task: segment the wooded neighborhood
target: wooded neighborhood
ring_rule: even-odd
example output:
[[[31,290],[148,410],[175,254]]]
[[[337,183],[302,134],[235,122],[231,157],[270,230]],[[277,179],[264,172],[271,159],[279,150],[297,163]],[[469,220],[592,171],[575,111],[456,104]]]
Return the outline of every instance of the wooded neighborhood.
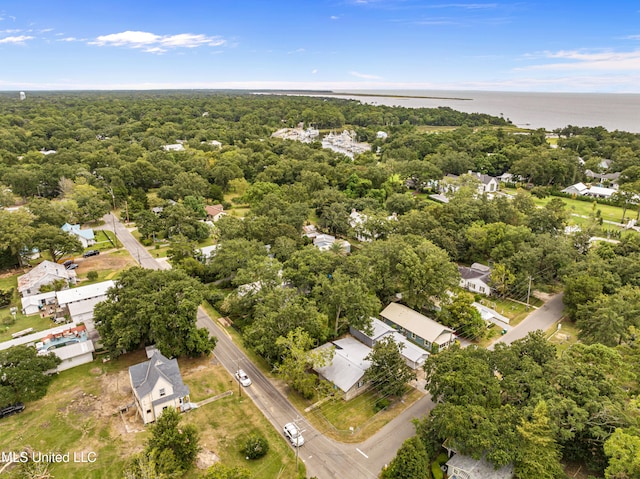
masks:
[[[0,93],[0,371],[0,408],[23,402],[25,411],[3,420],[2,450],[81,448],[84,440],[111,460],[114,470],[101,477],[254,478],[323,476],[313,458],[319,435],[341,444],[361,443],[395,420],[411,421],[403,412],[422,403],[413,434],[402,437],[375,472],[355,472],[353,477],[412,478],[585,478],[628,479],[640,477],[640,380],[640,227],[640,134],[570,126],[552,132],[519,129],[503,118],[436,109],[377,106],[343,99],[230,92],[41,92],[23,101]],[[277,392],[304,427],[305,446],[285,442],[280,416],[269,415],[261,398]],[[566,308],[546,328],[507,342],[507,335],[560,297]],[[62,442],[28,432],[51,422],[65,428],[75,421],[84,425]],[[82,477],[66,465],[50,464],[47,471],[59,477]],[[115,396],[101,408],[80,407],[82,399],[105,400],[107,389]],[[246,387],[232,377],[239,368],[254,377]],[[7,477],[25,477],[26,465],[14,464]],[[75,387],[80,392],[73,405],[59,395]],[[264,448],[264,454],[248,459],[244,451]],[[242,417],[260,417],[255,426],[243,423]],[[47,401],[66,413],[47,412]],[[224,416],[241,418],[231,425],[222,422]],[[86,340],[91,349],[71,351]]]

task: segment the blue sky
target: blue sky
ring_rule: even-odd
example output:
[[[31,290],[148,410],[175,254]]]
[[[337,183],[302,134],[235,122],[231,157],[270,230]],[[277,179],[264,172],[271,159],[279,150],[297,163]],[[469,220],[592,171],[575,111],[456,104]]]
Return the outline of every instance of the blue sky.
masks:
[[[3,0],[0,4],[0,90],[193,88],[374,89],[419,89],[614,92],[640,93],[640,3],[635,0],[585,1],[514,1],[340,0],[207,0],[195,1]]]

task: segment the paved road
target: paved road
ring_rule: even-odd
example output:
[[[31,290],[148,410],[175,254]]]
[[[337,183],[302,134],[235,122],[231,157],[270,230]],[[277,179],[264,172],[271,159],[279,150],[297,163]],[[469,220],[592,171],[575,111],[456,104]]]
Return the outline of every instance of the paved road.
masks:
[[[561,319],[563,315],[564,305],[562,301],[563,293],[555,295],[540,308],[534,311],[530,314],[520,323],[490,345],[488,349],[493,349],[496,343],[501,343],[510,344],[517,340],[525,337],[528,333],[539,329],[545,331]]]
[[[149,269],[170,269],[170,265],[162,261],[156,261],[144,246],[139,243],[136,239],[116,217],[111,212],[103,217],[104,224],[94,229],[103,229],[111,231],[115,231],[117,238],[128,251],[135,260],[143,267]]]
[[[218,339],[214,354],[231,375],[241,366],[253,381],[251,387],[239,389],[243,395],[249,396],[277,430],[282,431],[283,425],[298,418],[298,423],[304,431],[305,445],[299,449],[299,459],[305,463],[308,476],[315,476],[321,479],[330,478],[375,479],[384,465],[389,463],[404,440],[414,435],[415,430],[411,420],[425,415],[433,406],[429,396],[424,396],[369,439],[359,444],[344,444],[325,437],[306,421],[289,401],[234,343],[232,338],[200,307],[197,316],[197,325],[206,329]],[[110,214],[104,217],[105,223],[101,228],[116,232],[118,238],[128,251],[143,267],[153,269],[167,269],[171,266],[164,261],[158,263],[148,252],[114,216]]]

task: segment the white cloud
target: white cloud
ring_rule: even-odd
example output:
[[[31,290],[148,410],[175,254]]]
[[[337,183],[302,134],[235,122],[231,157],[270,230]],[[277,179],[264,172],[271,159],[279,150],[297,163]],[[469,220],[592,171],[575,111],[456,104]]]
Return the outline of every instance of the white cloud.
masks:
[[[534,65],[522,68],[520,70],[586,70],[609,71],[629,71],[640,70],[640,50],[628,52],[603,51],[599,52],[587,52],[574,50],[572,51],[544,52],[542,56],[547,59],[556,61]]]
[[[64,42],[70,42],[79,41],[81,40],[75,37],[66,37],[64,38],[60,38],[55,41],[59,41]]]
[[[318,71],[317,69],[314,69],[310,72],[315,75]]]
[[[354,71],[352,71],[348,73],[350,74],[350,75],[355,77],[370,80],[380,80],[383,78],[382,77],[374,75],[362,73]]]
[[[22,36],[9,36],[4,38],[0,38],[0,44],[23,44],[28,40],[35,38],[32,36],[20,35]]]
[[[334,15],[333,15],[329,17],[331,18],[329,19],[333,20],[337,20],[341,17]]]
[[[131,48],[140,48],[149,53],[163,53],[174,48],[194,48],[202,46],[220,46],[225,44],[225,40],[217,36],[208,36],[201,34],[192,34],[188,33],[172,35],[159,35],[147,32],[137,31],[126,31],[124,32],[100,36],[88,43],[92,45],[103,46],[119,46]]]
[[[303,48],[298,48],[298,49],[287,52],[289,54],[304,53],[305,51],[305,49]]]
[[[4,30],[0,30],[0,34],[8,34],[21,32],[21,30],[19,29],[6,29]]]

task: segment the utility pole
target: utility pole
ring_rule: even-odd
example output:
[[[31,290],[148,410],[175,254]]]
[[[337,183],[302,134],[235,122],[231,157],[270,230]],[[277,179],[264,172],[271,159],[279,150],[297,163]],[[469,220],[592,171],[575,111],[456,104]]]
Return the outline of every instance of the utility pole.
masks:
[[[532,280],[532,276],[529,276],[528,291],[527,295],[526,308],[528,312],[530,304],[529,306]]]
[[[299,439],[303,432],[305,432],[305,431],[301,429],[298,423],[301,419],[298,415],[293,421],[298,431],[298,435],[296,438],[295,451],[296,449],[296,474],[298,470],[299,449],[300,445],[299,444]]]

